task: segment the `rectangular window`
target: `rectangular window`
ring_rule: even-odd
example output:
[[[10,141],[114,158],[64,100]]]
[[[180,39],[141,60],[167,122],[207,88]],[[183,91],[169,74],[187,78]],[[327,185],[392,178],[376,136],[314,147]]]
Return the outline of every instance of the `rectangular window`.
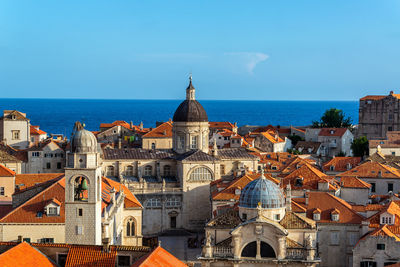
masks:
[[[388,131],[393,131],[393,127],[391,126],[389,126],[388,129]]]
[[[0,187],[0,196],[4,196],[5,194],[5,188],[4,187]]]
[[[178,136],[177,143],[178,149],[184,149],[185,139],[184,141],[184,136]]]
[[[18,130],[12,130],[12,139],[15,140],[19,140],[20,138],[20,131]]]
[[[48,210],[48,215],[58,215],[57,209],[58,211],[57,207],[49,207]]]
[[[385,244],[379,244],[378,242],[377,246],[377,250],[385,250]]]
[[[46,168],[49,169],[51,168],[51,163],[49,162],[47,163],[46,164]]]
[[[62,163],[61,162],[57,162],[57,169],[61,169],[62,167]]]
[[[349,241],[348,244],[348,245],[353,246],[357,243],[358,239],[358,233],[356,232],[350,232],[348,235],[349,239],[347,240]]]
[[[41,238],[43,239],[39,239],[38,242],[39,243],[54,243],[54,238]]]
[[[78,235],[82,235],[83,233],[83,226],[76,226],[76,234]]]
[[[376,192],[376,183],[371,183],[371,191],[372,193]]]
[[[274,218],[275,216],[275,220],[279,221],[280,219],[280,214],[275,214]]]
[[[67,257],[67,254],[63,254],[59,253],[61,254],[57,254],[57,262],[59,266],[65,266]]]
[[[225,165],[222,165],[221,163],[220,168],[220,173],[221,175],[225,175]]]
[[[78,211],[78,216],[81,216],[79,217],[83,216],[83,209],[79,208]]]
[[[32,152],[32,157],[39,157],[40,156],[40,152]]]
[[[361,262],[360,263],[360,267],[376,267],[377,265],[377,263],[372,261],[363,261]]]
[[[242,219],[245,220],[247,220],[247,214],[245,213],[242,214]]]
[[[388,192],[393,192],[393,183],[388,183]]]
[[[199,137],[195,136],[192,136],[191,139],[191,149],[197,149],[198,145],[197,147],[197,138]]]
[[[335,231],[334,231],[330,233],[331,240],[330,241],[330,245],[339,245],[339,232]]]
[[[118,255],[118,266],[128,266],[132,265],[130,263],[130,256],[120,255]]]

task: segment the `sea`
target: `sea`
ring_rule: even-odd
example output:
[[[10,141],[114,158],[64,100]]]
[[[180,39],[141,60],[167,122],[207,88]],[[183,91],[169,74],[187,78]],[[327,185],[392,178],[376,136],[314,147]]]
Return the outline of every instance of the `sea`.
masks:
[[[0,110],[16,110],[26,113],[32,125],[39,125],[41,129],[50,134],[62,134],[68,137],[71,135],[75,120],[85,123],[87,129],[94,131],[99,130],[100,123],[110,123],[116,120],[132,121],[136,125],[143,121],[144,127],[155,127],[156,122],[166,121],[172,118],[175,111],[182,100],[111,100],[79,99],[0,99]],[[333,108],[342,109],[346,116],[351,118],[353,124],[358,124],[359,101],[251,101],[229,100],[199,100],[207,112],[209,121],[222,121],[237,122],[238,126],[248,125],[303,126],[310,125],[312,121],[319,120],[326,109]]]

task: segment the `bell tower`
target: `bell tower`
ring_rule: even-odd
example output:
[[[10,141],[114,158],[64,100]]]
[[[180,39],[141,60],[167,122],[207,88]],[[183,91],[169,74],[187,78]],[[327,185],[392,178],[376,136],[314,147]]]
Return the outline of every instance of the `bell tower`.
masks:
[[[65,242],[69,244],[101,245],[101,239],[102,235],[101,230],[101,172],[100,155],[96,138],[93,133],[84,129],[80,122],[76,122],[71,140],[71,148],[67,155],[67,161],[65,169]]]

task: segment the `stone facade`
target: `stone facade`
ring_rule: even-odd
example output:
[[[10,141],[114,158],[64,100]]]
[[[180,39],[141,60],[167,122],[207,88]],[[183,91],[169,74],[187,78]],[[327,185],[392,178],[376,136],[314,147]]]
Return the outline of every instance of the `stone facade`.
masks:
[[[59,146],[56,142],[52,141],[32,147],[27,151],[28,161],[26,164],[26,173],[57,173],[62,172],[65,166],[65,153],[64,149]]]
[[[359,104],[359,115],[358,136],[365,136],[369,139],[384,139],[388,131],[400,131],[400,115],[399,111],[400,103],[400,95],[394,94],[392,90],[388,96],[380,95],[376,95],[366,96],[360,99]]]
[[[26,114],[15,110],[12,111],[8,110],[4,110],[3,115],[0,119],[0,140],[6,144],[18,149],[24,149],[29,147],[30,141],[30,121],[26,118]]]

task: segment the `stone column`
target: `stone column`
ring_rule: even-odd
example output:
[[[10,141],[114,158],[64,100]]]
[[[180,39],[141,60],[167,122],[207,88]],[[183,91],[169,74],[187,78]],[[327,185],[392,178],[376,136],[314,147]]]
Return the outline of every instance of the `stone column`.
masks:
[[[161,182],[161,176],[160,167],[160,163],[158,160],[156,163],[156,173],[157,181],[160,182]]]
[[[279,243],[278,259],[282,259],[286,258],[286,236],[281,236],[283,237],[280,237],[278,241]]]
[[[233,244],[234,242],[233,250],[234,258],[236,259],[240,259],[240,237],[238,236],[233,236]]]
[[[257,245],[256,259],[261,259],[261,242],[259,238],[258,237],[256,241]]]
[[[185,136],[185,143],[184,150],[185,152],[189,150],[190,150],[190,136],[188,132],[187,132]]]
[[[137,174],[139,182],[142,182],[142,172],[141,168],[140,164],[141,165],[139,161],[137,163]]]

